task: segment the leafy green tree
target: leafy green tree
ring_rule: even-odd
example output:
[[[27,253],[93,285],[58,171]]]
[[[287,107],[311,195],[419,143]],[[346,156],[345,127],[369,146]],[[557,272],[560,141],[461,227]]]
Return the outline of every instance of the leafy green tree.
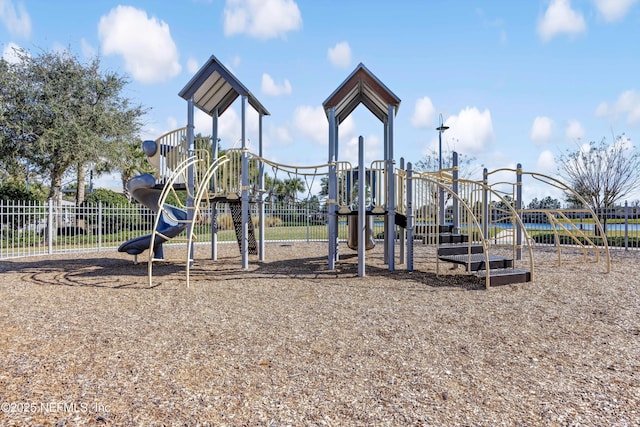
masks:
[[[131,178],[146,173],[153,173],[154,169],[147,159],[147,157],[142,150],[142,141],[138,140],[134,140],[124,143],[124,150],[118,164],[123,191],[128,200],[132,200],[127,190],[126,184]]]
[[[50,181],[50,197],[57,199],[60,193],[64,176],[75,168],[81,185],[77,185],[78,191],[84,191],[84,176],[88,165],[117,164],[126,142],[135,139],[141,125],[141,119],[146,110],[120,94],[129,81],[124,77],[112,72],[101,72],[99,58],[95,58],[85,65],[68,51],[39,52],[36,56],[24,51],[16,51],[19,61],[10,64],[1,59],[2,103],[0,124],[2,141],[1,162],[14,165],[25,162]]]
[[[0,200],[15,201],[43,201],[46,199],[42,189],[38,186],[31,186],[27,188],[26,184],[14,181],[8,181],[0,184]]]

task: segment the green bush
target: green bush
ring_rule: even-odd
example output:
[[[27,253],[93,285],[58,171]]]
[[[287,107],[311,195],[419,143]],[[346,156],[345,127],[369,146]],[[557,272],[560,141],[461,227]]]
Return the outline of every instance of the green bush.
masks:
[[[101,202],[105,205],[114,206],[120,206],[124,205],[129,204],[129,200],[122,194],[111,190],[105,189],[97,189],[87,195],[83,204],[88,204],[95,205]]]
[[[27,188],[24,183],[8,182],[0,184],[0,200],[11,202],[29,203],[30,202],[41,202],[45,200],[43,194],[39,191],[32,188]],[[33,215],[21,215],[15,216],[11,215],[11,208],[3,205],[0,211],[0,222],[4,224],[12,224],[14,227],[19,228],[34,222],[39,218]]]
[[[34,187],[27,188],[24,183],[8,182],[0,183],[0,200],[17,201],[44,201],[45,197],[43,193],[37,189],[32,188]]]
[[[103,208],[102,223],[102,234],[111,234],[126,230],[133,230],[138,228],[142,220],[138,210],[136,206],[130,203],[128,199],[123,195],[114,191],[106,189],[97,189],[87,196],[81,207],[84,213],[80,212],[77,219],[82,219],[86,221],[86,226],[96,231],[98,218],[96,207],[100,202]],[[117,210],[117,212],[112,211]]]

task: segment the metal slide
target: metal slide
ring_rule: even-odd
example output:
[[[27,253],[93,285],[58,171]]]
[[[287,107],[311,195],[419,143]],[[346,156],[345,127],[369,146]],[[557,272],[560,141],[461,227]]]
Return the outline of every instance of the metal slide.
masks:
[[[162,244],[181,233],[187,226],[187,212],[183,209],[170,205],[165,205],[159,221],[157,231],[153,245],[154,255],[157,258],[162,258]],[[162,193],[162,189],[155,188],[155,178],[150,174],[145,174],[132,178],[127,183],[127,188],[133,198],[156,213],[159,208],[159,199]],[[118,249],[119,252],[124,252],[136,256],[149,249],[151,245],[152,234],[142,235],[122,243]]]

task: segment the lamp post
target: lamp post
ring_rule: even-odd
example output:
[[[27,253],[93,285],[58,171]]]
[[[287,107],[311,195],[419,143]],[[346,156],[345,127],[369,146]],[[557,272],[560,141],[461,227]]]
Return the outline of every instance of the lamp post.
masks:
[[[444,125],[443,120],[442,114],[439,114],[439,126],[435,129],[438,131],[439,141],[439,171],[443,170],[442,169],[442,133],[450,128]],[[442,225],[444,224],[445,209],[444,196],[444,192],[443,188],[439,185],[439,224]],[[440,178],[438,182],[441,182]]]

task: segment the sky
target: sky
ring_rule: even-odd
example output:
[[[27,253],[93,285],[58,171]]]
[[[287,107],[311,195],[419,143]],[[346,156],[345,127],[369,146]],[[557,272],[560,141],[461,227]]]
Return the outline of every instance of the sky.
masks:
[[[450,127],[441,135],[443,151],[454,150],[472,160],[474,170],[522,167],[528,171],[557,176],[559,157],[592,141],[624,135],[624,144],[636,145],[640,138],[640,2],[636,0],[495,0],[479,1],[449,0],[183,0],[175,1],[135,0],[121,3],[104,0],[0,0],[0,48],[5,59],[12,60],[15,46],[32,52],[67,49],[85,61],[99,55],[103,69],[126,75],[130,81],[123,95],[150,109],[140,138],[154,139],[187,123],[187,103],[177,94],[212,55],[225,65],[271,113],[263,119],[264,157],[290,165],[316,165],[328,162],[328,121],[321,105],[361,62],[402,101],[395,118],[394,158],[416,163],[438,147],[438,126],[441,122]],[[357,162],[357,139],[361,134],[365,139],[367,162],[383,158],[383,125],[361,104],[340,127],[339,159]],[[222,148],[238,147],[241,133],[239,100],[219,118]],[[525,182],[525,201],[559,193],[534,182]],[[257,115],[249,108],[247,131],[249,148],[257,152]],[[211,118],[198,110],[195,117],[196,133],[211,134]],[[103,186],[121,185],[108,175],[99,181]],[[640,195],[631,195],[629,201],[640,199]]]

